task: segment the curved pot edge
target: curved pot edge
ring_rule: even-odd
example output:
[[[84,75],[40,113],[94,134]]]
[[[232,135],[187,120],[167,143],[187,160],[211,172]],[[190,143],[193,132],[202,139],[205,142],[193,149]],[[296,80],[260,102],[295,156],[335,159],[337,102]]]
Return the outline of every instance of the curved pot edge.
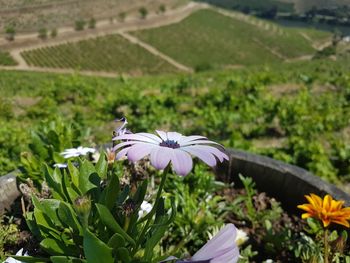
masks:
[[[223,163],[217,167],[216,172],[218,178],[226,182],[232,182],[239,183],[238,173],[247,176],[252,177],[256,184],[258,190],[265,192],[279,200],[285,208],[294,212],[298,211],[296,206],[306,202],[304,195],[312,193],[322,196],[329,194],[336,199],[344,200],[346,206],[350,206],[350,195],[346,193],[334,185],[324,181],[319,177],[302,168],[273,159],[265,156],[254,154],[239,150],[233,149],[226,149],[226,152],[229,156],[229,162]]]

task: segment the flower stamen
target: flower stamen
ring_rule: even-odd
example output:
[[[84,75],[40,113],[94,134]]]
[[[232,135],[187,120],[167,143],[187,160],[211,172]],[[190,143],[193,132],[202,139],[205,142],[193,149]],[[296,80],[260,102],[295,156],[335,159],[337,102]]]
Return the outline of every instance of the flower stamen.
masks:
[[[174,149],[180,148],[180,146],[176,141],[172,140],[165,140],[167,141],[162,141],[159,145],[159,146],[166,147]]]

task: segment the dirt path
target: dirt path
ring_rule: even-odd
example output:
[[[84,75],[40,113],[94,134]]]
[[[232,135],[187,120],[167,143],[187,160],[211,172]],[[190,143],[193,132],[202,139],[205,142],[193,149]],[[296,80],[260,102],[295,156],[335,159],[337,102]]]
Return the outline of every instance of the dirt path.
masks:
[[[142,47],[151,53],[161,58],[171,64],[175,67],[183,71],[192,73],[193,71],[193,69],[186,66],[176,61],[175,60],[159,51],[152,46],[127,33],[125,32],[120,32],[119,34],[130,42],[138,45]]]
[[[305,32],[300,32],[299,34],[304,38],[311,43],[312,47],[317,50],[321,50],[328,46],[329,46],[333,43],[332,42],[331,40],[323,41],[315,41],[308,36]]]

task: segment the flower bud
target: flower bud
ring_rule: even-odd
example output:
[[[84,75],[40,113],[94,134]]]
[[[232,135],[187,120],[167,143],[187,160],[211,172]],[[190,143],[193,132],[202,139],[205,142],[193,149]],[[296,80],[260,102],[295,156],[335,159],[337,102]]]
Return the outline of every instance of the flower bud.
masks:
[[[82,196],[75,199],[74,204],[75,211],[76,211],[81,220],[85,223],[87,223],[87,219],[90,213],[91,207],[91,201],[89,197],[85,196]]]

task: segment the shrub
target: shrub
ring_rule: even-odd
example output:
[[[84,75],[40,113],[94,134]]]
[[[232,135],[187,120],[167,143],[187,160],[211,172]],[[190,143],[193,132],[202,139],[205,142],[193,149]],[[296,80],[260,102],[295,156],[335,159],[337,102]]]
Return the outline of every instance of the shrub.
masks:
[[[52,29],[50,34],[52,38],[55,38],[57,35],[57,29],[55,28],[53,29]]]
[[[126,12],[120,12],[118,15],[118,19],[120,22],[124,22],[127,15]]]
[[[8,26],[5,30],[6,35],[5,38],[9,41],[13,41],[15,38],[16,31],[14,27],[12,26]]]
[[[90,29],[94,29],[96,26],[96,21],[93,17],[89,20],[88,24],[88,28]]]
[[[161,13],[165,13],[166,11],[166,6],[163,4],[162,3],[159,7],[159,12]]]
[[[75,30],[78,31],[84,30],[86,23],[83,19],[78,19],[80,20],[76,20],[75,23]]]
[[[146,19],[147,15],[148,15],[148,11],[145,7],[141,7],[139,10],[140,15],[142,19]]]
[[[48,33],[46,28],[40,28],[38,32],[38,37],[43,40],[46,39],[47,39],[47,37]]]

